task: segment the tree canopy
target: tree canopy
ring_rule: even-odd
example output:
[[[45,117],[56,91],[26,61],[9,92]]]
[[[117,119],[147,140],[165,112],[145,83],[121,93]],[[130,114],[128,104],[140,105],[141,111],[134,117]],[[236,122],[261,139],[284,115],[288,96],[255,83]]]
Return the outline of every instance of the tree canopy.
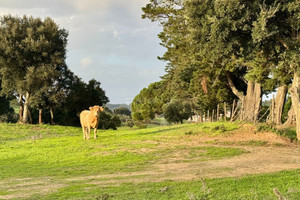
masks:
[[[0,73],[2,80],[3,93],[15,93],[20,94],[21,98],[25,95],[23,122],[27,122],[28,114],[28,110],[30,106],[30,99],[33,94],[35,94],[42,104],[43,94],[53,85],[60,75],[60,70],[65,64],[67,38],[68,34],[66,30],[61,28],[50,18],[43,19],[24,16],[22,18],[9,15],[1,17],[0,22]]]
[[[229,102],[236,98],[243,102],[243,120],[256,121],[260,110],[262,94],[268,94],[281,86],[290,86],[290,92],[295,110],[299,110],[300,94],[299,71],[299,51],[300,5],[298,0],[257,0],[253,1],[239,0],[228,1],[210,0],[203,1],[197,0],[151,0],[144,8],[142,18],[148,18],[159,23],[163,27],[163,31],[158,36],[161,40],[161,45],[166,48],[166,52],[160,59],[166,61],[166,74],[162,77],[167,91],[173,99],[182,99],[190,101],[195,109],[210,109],[215,106],[215,102]],[[300,112],[299,114],[299,133],[300,138]]]

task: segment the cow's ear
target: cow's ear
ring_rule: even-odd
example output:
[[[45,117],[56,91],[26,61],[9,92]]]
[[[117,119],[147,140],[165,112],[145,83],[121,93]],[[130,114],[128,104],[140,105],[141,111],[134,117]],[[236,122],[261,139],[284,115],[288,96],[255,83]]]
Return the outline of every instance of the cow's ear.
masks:
[[[94,107],[89,107],[89,110],[92,110],[93,108]]]

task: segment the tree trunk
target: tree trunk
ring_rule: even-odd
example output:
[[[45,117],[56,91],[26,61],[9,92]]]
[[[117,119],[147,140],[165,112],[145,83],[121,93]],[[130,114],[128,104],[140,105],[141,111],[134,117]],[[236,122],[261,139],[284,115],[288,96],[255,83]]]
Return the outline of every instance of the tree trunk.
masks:
[[[39,123],[41,126],[42,122],[42,108],[39,108]]]
[[[235,98],[232,105],[231,114],[230,121],[234,120],[233,119],[233,117],[235,109],[235,100],[236,102]]]
[[[54,117],[53,110],[54,109],[50,108],[50,112],[51,120],[51,125],[55,124],[54,123]]]
[[[282,115],[286,99],[286,96],[288,89],[286,85],[282,86],[281,86],[278,88],[275,100],[274,114],[273,112],[274,119],[273,123],[275,123],[277,125],[281,125],[282,123]]]
[[[291,98],[292,102],[292,106],[296,117],[296,131],[298,140],[300,140],[300,75],[296,72],[294,72],[294,76],[291,88],[290,89]]]
[[[241,116],[240,118],[241,120],[252,121],[257,121],[261,103],[261,94],[262,96],[261,89],[261,85],[258,83],[252,81],[248,81],[247,86],[247,93],[244,97],[243,93],[239,92],[235,86],[229,75],[227,75],[228,82],[230,87],[232,91],[242,102]]]
[[[19,122],[21,123],[23,120],[23,105],[24,107],[23,102],[23,96],[22,92],[19,96],[19,107],[20,105],[19,114]]]
[[[255,122],[257,121],[261,103],[261,85],[252,81],[249,81],[247,87],[247,93],[245,97],[244,114],[243,120]]]
[[[294,125],[296,125],[296,119],[294,111],[292,105],[288,112],[288,118],[283,125],[284,127],[288,127]]]
[[[29,104],[29,100],[30,96],[29,92],[26,92],[25,99],[24,109],[23,114],[23,123],[27,123],[28,122],[28,118]]]

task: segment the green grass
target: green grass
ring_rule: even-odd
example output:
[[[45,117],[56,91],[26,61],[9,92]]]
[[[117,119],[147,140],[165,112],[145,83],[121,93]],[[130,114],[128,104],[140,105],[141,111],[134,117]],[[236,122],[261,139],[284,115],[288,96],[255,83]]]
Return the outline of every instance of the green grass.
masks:
[[[296,200],[300,198],[300,171],[298,170],[288,172],[287,171],[274,174],[270,174],[254,176],[249,176],[241,178],[206,179],[205,181],[190,181],[180,182],[168,181],[156,183],[141,183],[139,184],[125,183],[118,186],[103,186],[95,184],[78,183],[62,189],[46,196],[36,195],[35,198],[31,197],[33,199],[67,199],[71,197],[74,199],[146,199],[160,200],[177,199],[210,199],[221,200],[244,199],[246,200],[251,199],[261,200],[259,199],[274,200],[279,198],[274,194],[273,189],[277,188],[281,195],[290,200]]]
[[[143,181],[150,177],[142,173],[146,171],[158,171],[157,165],[170,165],[178,163],[196,165],[204,161],[225,159],[248,152],[239,148],[213,146],[201,144],[190,146],[184,144],[192,141],[194,137],[204,135],[208,136],[225,135],[238,128],[234,123],[220,123],[188,124],[169,126],[159,126],[145,129],[129,128],[121,128],[117,131],[107,130],[99,130],[97,140],[92,139],[88,141],[82,139],[81,128],[43,125],[0,124],[0,196],[12,195],[16,199],[277,199],[272,190],[276,187],[287,199],[300,199],[300,170],[282,172],[273,174],[251,176],[236,178],[207,179],[203,182],[199,173],[199,179],[188,181],[170,181],[153,176],[151,181]],[[250,140],[250,145],[261,146],[256,141],[253,145]],[[114,176],[117,174],[128,174],[128,176]],[[47,190],[42,193],[38,190]],[[130,179],[135,178],[136,182]]]
[[[15,177],[21,178],[24,177],[53,176],[60,177],[68,177],[82,174],[89,175],[102,173],[127,172],[141,170],[145,169],[149,163],[159,162],[165,158],[172,157],[174,153],[182,152],[187,154],[184,159],[183,157],[176,162],[184,161],[218,159],[238,155],[244,152],[241,149],[217,147],[194,147],[190,148],[183,145],[161,146],[161,142],[175,142],[180,139],[179,137],[184,135],[184,130],[189,129],[194,130],[200,127],[197,125],[182,125],[150,128],[146,129],[138,129],[122,128],[117,131],[99,131],[99,139],[86,141],[81,138],[81,128],[44,125],[34,125],[0,124],[0,179]],[[14,163],[14,167],[7,167],[10,163]],[[146,152],[142,152],[141,149],[146,149]],[[154,141],[149,143],[146,141]]]

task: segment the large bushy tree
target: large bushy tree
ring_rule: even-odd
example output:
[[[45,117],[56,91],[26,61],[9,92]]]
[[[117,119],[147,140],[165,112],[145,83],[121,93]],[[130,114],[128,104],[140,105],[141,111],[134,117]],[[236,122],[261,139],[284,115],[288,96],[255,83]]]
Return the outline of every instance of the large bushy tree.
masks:
[[[22,121],[26,124],[28,116],[28,110],[30,106],[30,100],[34,93],[35,94],[40,93],[40,100],[45,92],[41,92],[41,90],[45,91],[55,83],[60,74],[60,68],[65,65],[65,61],[67,40],[68,33],[65,29],[61,29],[52,19],[48,18],[43,19],[24,16],[22,18],[9,15],[1,17],[0,22],[0,73],[2,80],[3,93],[8,93],[13,92],[19,96],[21,107],[23,107],[23,99],[24,101],[24,110],[20,108],[20,112],[24,111]]]

